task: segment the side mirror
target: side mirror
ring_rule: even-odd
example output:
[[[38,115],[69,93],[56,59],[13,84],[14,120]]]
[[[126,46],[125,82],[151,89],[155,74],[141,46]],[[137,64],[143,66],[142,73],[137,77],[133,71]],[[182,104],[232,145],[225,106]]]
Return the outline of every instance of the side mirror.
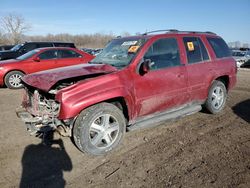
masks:
[[[147,59],[143,62],[142,63],[140,67],[140,74],[143,75],[149,72],[151,67],[152,67],[152,63],[153,64],[150,59]]]
[[[33,60],[36,62],[40,62],[40,58],[39,57],[35,57]]]

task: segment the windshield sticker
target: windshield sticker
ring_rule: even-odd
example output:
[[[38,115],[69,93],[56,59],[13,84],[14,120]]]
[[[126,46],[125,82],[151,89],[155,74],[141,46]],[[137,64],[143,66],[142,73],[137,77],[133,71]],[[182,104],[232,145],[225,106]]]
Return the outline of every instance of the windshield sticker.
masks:
[[[189,51],[194,51],[194,46],[193,42],[187,42],[187,46]]]
[[[141,46],[136,45],[138,46],[132,46],[128,49],[128,53],[136,53],[137,51],[140,47]]]
[[[136,41],[126,41],[122,43],[122,46],[129,46],[134,45],[138,42]]]

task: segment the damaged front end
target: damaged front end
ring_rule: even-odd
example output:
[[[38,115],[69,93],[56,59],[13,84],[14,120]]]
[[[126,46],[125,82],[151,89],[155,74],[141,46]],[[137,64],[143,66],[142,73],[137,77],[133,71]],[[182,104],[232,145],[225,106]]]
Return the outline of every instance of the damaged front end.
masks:
[[[110,73],[117,71],[118,70],[110,65],[102,64],[84,64],[82,65],[78,65],[59,68],[35,73],[27,75],[22,78],[22,83],[24,87],[24,96],[23,101],[21,107],[16,110],[17,116],[21,118],[25,123],[29,132],[32,134],[35,134],[41,132],[47,132],[53,130],[57,130],[61,135],[66,136],[71,136],[71,132],[73,125],[76,116],[69,119],[59,119],[60,107],[60,103],[56,99],[56,97],[60,91],[74,88],[78,84],[86,82],[91,79]]]
[[[26,86],[24,90],[23,101],[21,107],[17,108],[16,111],[18,117],[22,119],[27,127],[27,129],[30,133],[32,135],[39,133],[47,132],[53,130],[57,130],[64,136],[70,136],[71,131],[69,131],[70,127],[69,129],[70,122],[64,122],[60,120],[57,118],[59,114],[60,110],[60,104],[56,101],[55,100],[55,95],[53,94],[42,92],[32,88],[27,88]]]

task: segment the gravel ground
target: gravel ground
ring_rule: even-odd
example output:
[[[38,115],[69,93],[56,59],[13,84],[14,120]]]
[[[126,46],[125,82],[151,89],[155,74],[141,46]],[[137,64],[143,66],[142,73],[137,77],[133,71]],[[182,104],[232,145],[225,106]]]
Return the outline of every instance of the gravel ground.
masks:
[[[79,187],[210,187],[231,187],[250,188],[250,71],[246,69],[240,69],[238,73],[238,82],[236,88],[230,92],[225,110],[217,115],[212,115],[205,112],[200,112],[173,122],[164,123],[159,126],[127,133],[121,146],[108,155],[95,157],[81,153],[73,144],[70,138],[65,138],[55,135],[52,146],[48,147],[41,144],[41,139],[28,135],[23,124],[15,115],[15,108],[20,104],[22,92],[8,89],[0,88],[0,125],[1,129],[0,136],[0,187]]]

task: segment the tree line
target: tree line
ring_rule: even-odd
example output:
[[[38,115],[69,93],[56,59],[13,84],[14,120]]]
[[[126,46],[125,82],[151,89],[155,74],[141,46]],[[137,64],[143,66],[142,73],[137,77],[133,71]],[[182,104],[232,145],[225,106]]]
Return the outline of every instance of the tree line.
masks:
[[[27,41],[35,41],[42,42],[49,41],[72,42],[78,47],[101,48],[103,48],[108,41],[115,37],[112,33],[108,34],[97,33],[93,34],[86,34],[72,35],[67,33],[57,34],[48,34],[44,36],[41,35],[31,36],[25,34],[33,27],[31,25],[26,22],[22,15],[20,15],[15,13],[11,13],[1,18],[0,19],[0,45],[12,45],[20,43]]]

